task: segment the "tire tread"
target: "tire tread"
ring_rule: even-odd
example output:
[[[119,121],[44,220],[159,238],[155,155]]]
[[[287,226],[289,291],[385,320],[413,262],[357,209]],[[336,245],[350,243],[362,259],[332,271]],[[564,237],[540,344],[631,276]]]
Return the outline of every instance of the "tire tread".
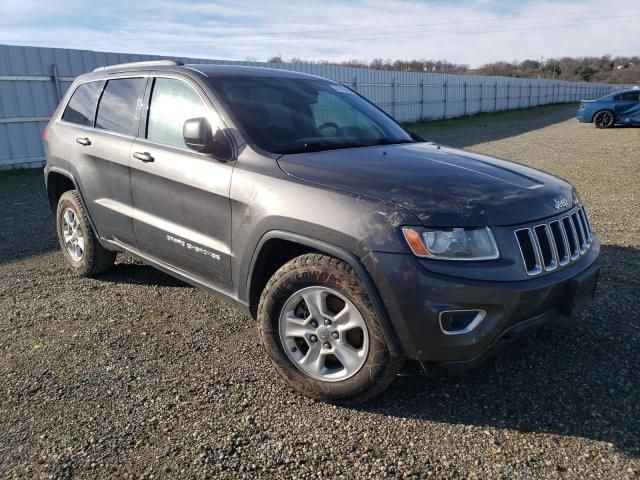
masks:
[[[116,257],[116,253],[106,249],[99,242],[89,220],[88,215],[84,207],[79,194],[77,190],[67,190],[59,199],[56,217],[57,222],[60,222],[62,206],[67,201],[73,205],[75,213],[80,217],[80,222],[85,228],[86,238],[84,254],[79,266],[70,265],[73,271],[78,275],[82,277],[91,277],[105,272],[112,268]],[[56,226],[61,247],[65,256],[67,256],[62,238],[60,232],[60,224]]]
[[[355,392],[351,395],[344,395],[336,396],[325,390],[319,390],[313,387],[321,382],[313,380],[301,373],[293,378],[288,369],[298,369],[287,360],[279,361],[274,360],[273,355],[269,355],[276,369],[294,389],[312,398],[327,401],[337,401],[341,403],[362,403],[378,395],[390,385],[404,364],[404,360],[390,355],[385,341],[364,285],[351,265],[341,260],[331,256],[319,253],[309,253],[294,258],[278,269],[268,281],[262,293],[258,309],[258,329],[266,349],[270,347],[267,339],[274,334],[274,326],[267,330],[268,325],[273,325],[266,317],[268,316],[269,296],[274,294],[281,285],[283,279],[293,275],[298,271],[310,269],[316,269],[321,272],[328,272],[332,271],[348,284],[352,295],[358,296],[368,308],[375,324],[373,329],[369,326],[370,334],[379,338],[385,344],[384,352],[369,352],[381,357],[378,362],[383,365],[366,366],[362,368],[369,368],[371,380],[366,389]]]

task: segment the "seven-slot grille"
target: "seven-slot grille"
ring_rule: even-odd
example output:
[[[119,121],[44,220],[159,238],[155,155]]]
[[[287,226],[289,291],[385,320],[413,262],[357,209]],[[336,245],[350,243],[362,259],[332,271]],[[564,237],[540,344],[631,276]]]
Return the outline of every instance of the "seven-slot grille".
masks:
[[[517,229],[515,233],[521,252],[527,274],[533,276],[563,267],[579,258],[587,252],[593,240],[593,233],[588,218],[584,209],[579,207],[566,215],[531,227]]]

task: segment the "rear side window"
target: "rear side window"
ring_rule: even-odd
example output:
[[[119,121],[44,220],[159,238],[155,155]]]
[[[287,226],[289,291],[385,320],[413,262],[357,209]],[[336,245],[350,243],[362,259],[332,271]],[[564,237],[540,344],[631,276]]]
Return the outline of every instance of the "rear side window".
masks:
[[[85,126],[92,126],[93,122],[98,95],[100,90],[101,82],[97,81],[85,83],[81,85],[76,89],[62,115],[62,120],[72,123]]]
[[[138,129],[138,119],[137,114],[139,105],[141,104],[142,98],[146,84],[146,78],[125,78],[119,79],[109,80],[99,103],[96,121],[96,127],[110,131],[127,135],[133,136],[137,135]]]
[[[194,89],[182,81],[168,78],[157,78],[154,83],[149,110],[147,133],[147,140],[175,146],[184,147],[183,126],[186,120],[199,117],[209,117],[211,112]]]
[[[614,100],[627,101],[638,101],[639,97],[639,92],[627,92],[616,96]]]

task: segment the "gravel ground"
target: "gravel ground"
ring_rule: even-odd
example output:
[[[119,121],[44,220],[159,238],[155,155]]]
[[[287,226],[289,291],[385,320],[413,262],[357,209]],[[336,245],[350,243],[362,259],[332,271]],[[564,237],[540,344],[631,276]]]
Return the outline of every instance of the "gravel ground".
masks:
[[[256,329],[248,317],[210,296],[122,255],[113,271],[96,279],[76,279],[67,271],[57,247],[39,173],[0,174],[0,478],[505,478],[638,478],[640,470],[640,327],[636,307],[640,292],[640,129],[597,130],[572,119],[576,107],[566,105],[413,126],[428,138],[525,163],[565,177],[578,187],[603,243],[601,285],[592,306],[572,318],[548,326],[491,357],[486,363],[460,376],[435,368],[422,377],[409,368],[382,397],[358,408],[345,408],[312,401],[291,393],[276,376],[259,345]]]

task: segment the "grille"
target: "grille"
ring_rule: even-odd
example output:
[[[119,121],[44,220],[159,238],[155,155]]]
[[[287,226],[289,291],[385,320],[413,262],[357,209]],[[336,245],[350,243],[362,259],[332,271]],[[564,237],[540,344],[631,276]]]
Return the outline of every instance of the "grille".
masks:
[[[514,232],[521,252],[527,274],[531,276],[558,269],[576,260],[586,253],[593,240],[593,233],[585,210],[580,207],[564,216],[532,227],[519,228]]]

